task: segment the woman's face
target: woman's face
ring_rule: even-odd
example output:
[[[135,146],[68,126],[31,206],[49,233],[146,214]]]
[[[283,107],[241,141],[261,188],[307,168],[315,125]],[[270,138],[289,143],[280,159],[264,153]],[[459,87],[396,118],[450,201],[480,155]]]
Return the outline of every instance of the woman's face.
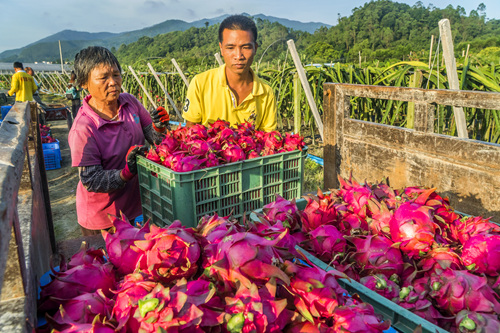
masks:
[[[117,100],[121,90],[122,78],[117,66],[99,65],[90,72],[89,78],[87,84],[82,87],[87,89],[91,96],[97,100],[95,101],[106,102],[112,102]]]

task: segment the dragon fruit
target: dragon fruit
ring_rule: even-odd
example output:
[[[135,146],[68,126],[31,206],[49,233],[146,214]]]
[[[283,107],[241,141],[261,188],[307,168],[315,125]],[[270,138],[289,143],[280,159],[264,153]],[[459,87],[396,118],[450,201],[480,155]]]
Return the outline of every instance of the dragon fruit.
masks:
[[[390,222],[393,216],[393,211],[389,209],[384,201],[378,201],[374,198],[370,198],[367,203],[369,209],[371,213],[371,217],[367,217],[367,223],[372,234],[377,234],[390,236]]]
[[[283,145],[284,141],[282,136],[279,132],[275,131],[273,131],[265,134],[264,147],[265,150],[270,152],[274,152],[280,149]]]
[[[490,276],[496,276],[500,275],[500,262],[499,258],[500,254],[500,235],[478,234],[468,239],[463,246],[462,253],[462,259],[465,266],[470,270],[478,274],[484,273]]]
[[[78,333],[82,332],[99,333],[115,333],[116,331],[113,325],[104,318],[101,320],[99,315],[94,318],[93,323],[71,323],[69,327],[61,331],[54,331],[54,333]]]
[[[298,134],[294,134],[286,133],[286,135],[284,139],[283,148],[287,151],[291,151],[298,150],[302,151],[305,144],[302,137]]]
[[[171,132],[167,132],[166,136],[163,139],[161,143],[157,148],[157,150],[163,152],[158,154],[160,155],[160,156],[174,153],[178,148],[179,147],[179,143],[178,141]]]
[[[430,207],[424,206],[414,202],[405,202],[396,209],[390,223],[390,230],[393,242],[400,243],[400,249],[412,258],[418,258],[422,253],[429,252],[431,245],[436,241],[434,240],[436,225],[433,221]]]
[[[287,309],[287,299],[276,299],[276,282],[273,277],[264,287],[259,289],[256,284],[251,284],[249,288],[241,285],[233,297],[226,297],[225,301],[226,303],[225,311],[226,323],[225,327],[228,332],[255,332],[259,333],[270,332],[282,332],[284,328],[293,316],[293,312]]]
[[[218,156],[214,153],[213,152],[209,152],[207,155],[205,165],[208,169],[208,167],[212,167],[220,165],[220,160]]]
[[[255,139],[249,136],[241,136],[238,140],[237,144],[241,147],[243,151],[247,154],[251,151],[256,149],[256,144]]]
[[[204,140],[208,139],[209,136],[206,127],[200,124],[195,124],[188,129],[186,135],[192,140]]]
[[[114,302],[103,294],[101,290],[98,290],[94,293],[86,293],[78,296],[70,300],[60,300],[61,305],[58,312],[52,317],[48,314],[46,314],[47,319],[56,330],[63,330],[69,328],[73,323],[84,324],[91,324],[96,316],[100,315],[103,318],[111,318],[111,311],[114,305]]]
[[[224,160],[228,163],[236,162],[244,160],[246,157],[245,153],[237,144],[229,143],[223,147],[223,150],[221,151],[221,155]]]
[[[162,160],[154,148],[150,148],[146,156],[146,158],[152,161],[153,162],[160,164],[162,163]]]
[[[238,124],[237,125],[236,131],[240,137],[252,137],[255,131],[255,125],[250,122],[246,122],[245,120],[245,122]]]
[[[459,242],[459,243],[463,245],[468,241],[470,237],[480,234],[500,234],[500,226],[496,225],[496,224],[489,221],[491,219],[484,219],[481,217],[464,217],[461,219],[456,219],[450,226],[452,238]]]
[[[450,248],[446,246],[441,247],[437,247],[432,249],[427,253],[426,253],[418,263],[418,267],[424,271],[439,271],[444,269],[449,268],[456,270],[460,270],[464,269],[464,264],[463,266],[462,260],[459,255]]]
[[[323,194],[319,189],[317,196],[308,196],[304,198],[307,200],[307,205],[301,213],[301,219],[304,231],[308,232],[313,230],[322,225],[329,224],[335,225],[338,220],[337,204],[336,203],[333,195]]]
[[[288,276],[277,266],[280,262],[280,258],[274,247],[286,234],[286,230],[279,236],[272,240],[269,240],[252,233],[241,232],[225,236],[223,240],[219,242],[216,252],[214,254],[215,258],[210,260],[215,261],[208,272],[210,276],[217,276],[219,280],[223,282],[225,290],[229,290],[233,288],[238,281],[248,289],[253,282],[259,286],[264,284],[274,277],[288,284],[289,280]]]
[[[283,225],[293,230],[299,228],[300,219],[300,215],[298,213],[298,209],[295,203],[295,198],[291,201],[285,199],[278,194],[276,194],[276,200],[264,206],[262,210],[264,214],[265,219],[269,221],[272,225],[273,224],[279,221],[283,223]]]
[[[381,322],[381,317],[377,316],[372,306],[367,303],[360,303],[350,300],[346,304],[346,305],[335,308],[333,315],[333,320],[334,324],[332,328],[334,332],[344,332],[359,333],[382,332],[390,327],[390,321]]]
[[[355,251],[350,253],[348,257],[349,261],[353,263],[360,273],[361,276],[378,274],[382,274],[389,278],[393,275],[399,276],[403,273],[404,263],[401,251],[397,248],[393,247],[393,242],[384,236],[376,235],[367,235],[369,236],[346,237],[346,239],[354,245]]]
[[[105,262],[104,256],[105,254],[102,249],[96,249],[89,246],[89,244],[84,241],[81,245],[79,251],[70,258],[68,263],[63,256],[61,259],[59,272],[64,272],[77,266],[96,263],[97,264],[104,264]]]
[[[86,293],[93,293],[100,289],[102,290],[103,294],[109,297],[116,281],[113,266],[109,263],[102,264],[95,262],[91,263],[84,263],[62,272],[54,272],[53,280],[46,285],[41,287],[40,297],[38,309],[41,312],[48,312],[50,313],[59,307],[59,302],[55,301],[53,297],[64,300],[68,300]]]
[[[260,152],[259,154],[256,150],[252,150],[247,153],[247,159],[251,159],[261,157]]]
[[[141,229],[132,226],[124,216],[120,219],[116,217],[113,221],[113,227],[108,231],[103,230],[102,233],[104,239],[106,243],[106,248],[110,262],[115,266],[119,274],[124,275],[132,273],[135,269],[139,260],[140,256],[139,252],[134,251],[132,246],[136,240],[144,240],[145,234],[149,232],[149,223],[145,223]]]
[[[320,259],[326,261],[324,262],[329,262],[343,256],[347,245],[344,236],[335,226],[331,225],[322,225],[315,229],[309,233],[311,246]]]
[[[185,156],[181,158],[180,158],[177,163],[172,162],[173,165],[171,169],[177,172],[188,172],[196,170],[201,169],[203,165],[206,161],[206,159],[200,159],[199,157],[195,156]]]
[[[367,212],[368,202],[373,196],[372,191],[369,185],[367,184],[362,185],[355,181],[351,175],[349,180],[346,180],[339,176],[340,189],[337,191],[337,195],[344,201],[352,212],[358,215],[362,218],[367,218]]]
[[[498,296],[488,284],[486,278],[471,273],[467,271],[452,270],[448,268],[439,274],[432,274],[429,281],[431,288],[429,295],[435,300],[440,309],[446,311],[450,314],[455,315],[461,311],[466,310],[489,313],[491,312],[500,313],[500,304],[497,300]]]
[[[381,274],[377,274],[375,275],[371,275],[361,278],[359,282],[363,285],[390,300],[397,299],[399,298],[400,290],[399,286],[393,281],[388,279],[385,275]]]
[[[198,266],[197,262],[200,256],[201,250],[192,230],[182,227],[180,221],[176,220],[167,228],[159,228],[153,225],[150,227],[150,233],[145,234],[145,240],[135,242],[132,248],[142,254],[139,265],[142,270],[149,273],[158,281],[165,283],[184,277],[188,278],[194,274],[197,270]]]
[[[212,148],[208,142],[203,140],[197,139],[190,141],[189,148],[189,153],[192,155],[201,156],[205,156],[210,152],[212,151]]]
[[[476,312],[461,310],[457,315],[455,319],[456,326],[457,328],[457,332],[464,333],[476,332],[481,333],[496,333],[500,332],[500,322],[498,318],[498,314],[492,314]]]

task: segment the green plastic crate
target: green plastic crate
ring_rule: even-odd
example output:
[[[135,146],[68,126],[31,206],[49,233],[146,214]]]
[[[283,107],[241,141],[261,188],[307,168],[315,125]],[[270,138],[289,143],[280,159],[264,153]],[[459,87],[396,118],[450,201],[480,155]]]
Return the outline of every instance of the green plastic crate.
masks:
[[[182,173],[176,172],[140,156],[137,159],[142,209],[145,220],[151,219],[152,223],[161,226],[167,225],[176,220],[180,220],[184,226],[194,227],[204,215],[217,213],[220,217],[230,215],[235,218],[239,218],[274,201],[276,193],[289,200],[301,197],[304,169],[304,160],[307,154],[307,147],[302,151],[286,152],[205,169]]]

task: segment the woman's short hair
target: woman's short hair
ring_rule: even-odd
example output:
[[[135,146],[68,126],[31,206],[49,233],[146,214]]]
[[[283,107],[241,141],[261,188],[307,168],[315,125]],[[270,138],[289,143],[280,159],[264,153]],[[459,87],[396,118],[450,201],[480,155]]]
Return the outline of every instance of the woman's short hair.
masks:
[[[229,16],[222,21],[219,27],[219,42],[222,43],[223,30],[225,29],[234,30],[251,31],[254,38],[254,42],[256,42],[258,37],[257,32],[257,28],[255,22],[250,18],[246,16],[242,15],[233,15]]]
[[[116,57],[107,49],[103,47],[99,46],[90,46],[78,52],[75,56],[74,67],[74,71],[76,75],[76,82],[78,86],[82,86],[87,84],[91,71],[95,68],[102,65],[112,66],[116,66],[121,73],[121,67]]]

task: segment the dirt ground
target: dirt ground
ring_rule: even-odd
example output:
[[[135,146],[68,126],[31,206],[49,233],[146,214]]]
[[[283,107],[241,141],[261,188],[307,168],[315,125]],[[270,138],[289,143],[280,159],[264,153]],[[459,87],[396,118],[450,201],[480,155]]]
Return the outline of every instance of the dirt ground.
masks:
[[[49,193],[56,239],[57,242],[81,236],[81,232],[77,222],[76,207],[76,188],[79,180],[78,177],[77,168],[71,167],[71,156],[67,138],[69,132],[66,120],[59,120],[55,121],[48,121],[47,124],[51,128],[52,136],[59,141],[62,160],[60,169],[47,170],[47,175],[49,186]]]

